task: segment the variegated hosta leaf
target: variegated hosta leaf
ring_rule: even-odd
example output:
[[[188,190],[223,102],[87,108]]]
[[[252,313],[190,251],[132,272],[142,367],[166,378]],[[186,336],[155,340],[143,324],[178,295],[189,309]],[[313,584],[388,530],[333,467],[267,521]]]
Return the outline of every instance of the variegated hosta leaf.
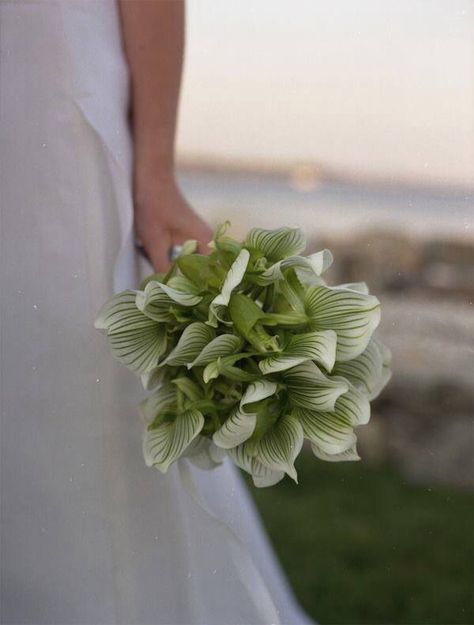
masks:
[[[294,465],[294,461],[301,450],[304,438],[302,425],[299,420],[290,415],[286,415],[279,418],[277,422],[266,432],[253,448],[252,455],[255,453],[255,457],[265,466],[275,471],[284,471],[297,483],[297,474]]]
[[[202,350],[204,346],[208,344],[214,337],[214,330],[208,325],[201,322],[194,322],[185,328],[175,347],[166,358],[160,364],[160,366],[167,365],[177,366],[190,364],[197,357]]]
[[[144,433],[143,444],[143,450],[145,461],[147,466],[154,466],[164,473],[166,473],[171,463],[180,457],[193,440],[200,432],[204,424],[204,418],[201,412],[194,409],[190,409],[178,414],[173,422],[167,422],[163,423],[151,430],[146,429]]]
[[[248,455],[245,451],[245,445],[242,444],[237,447],[226,450],[228,454],[236,465],[251,475],[254,483],[256,487],[266,487],[274,485],[283,479],[285,472],[280,470],[276,471],[269,468],[255,458]]]
[[[159,283],[155,281],[149,281],[146,285],[144,290],[137,292],[135,301],[137,308],[141,311],[148,317],[156,321],[162,322],[166,322],[172,319],[172,313],[170,312],[170,308],[174,303],[172,299],[165,293]]]
[[[335,363],[337,336],[335,332],[331,330],[325,330],[293,335],[284,350],[280,353],[260,361],[259,367],[264,375],[289,369],[299,364],[309,360],[313,360],[324,366],[326,370],[331,371]]]
[[[337,362],[333,370],[333,374],[344,377],[350,381],[354,386],[366,394],[371,398],[380,391],[388,380],[386,378],[388,369],[385,363],[386,359],[384,356],[386,348],[373,337],[362,354],[351,360],[342,362]]]
[[[124,364],[136,374],[142,374],[152,370],[158,363],[160,357],[166,349],[166,337],[165,326],[151,319],[138,310],[135,304],[136,291],[128,290],[115,295],[104,305],[95,321],[95,328],[107,334],[110,347],[114,357]]]
[[[268,380],[262,379],[250,383],[247,387],[240,401],[240,409],[244,411],[246,405],[265,399],[272,396],[276,393],[278,386],[277,384]]]
[[[306,241],[302,231],[298,228],[292,228],[285,227],[277,229],[270,230],[255,228],[249,231],[243,245],[258,251],[270,261],[275,262],[293,255],[297,255],[305,249]]]
[[[238,446],[250,437],[255,429],[256,421],[256,415],[245,413],[236,407],[220,428],[214,433],[213,438],[214,443],[219,447],[226,449]]]
[[[352,461],[357,461],[361,459],[357,452],[356,446],[355,444],[351,447],[344,451],[340,453],[334,454],[329,454],[325,452],[316,445],[311,443],[312,450],[315,456],[322,460],[331,462]]]
[[[223,334],[216,337],[207,344],[203,348],[195,360],[187,365],[189,369],[195,366],[204,366],[217,359],[218,357],[235,354],[239,350],[242,345],[242,340],[235,335],[229,334]]]
[[[349,390],[349,384],[341,378],[332,379],[324,375],[318,367],[311,361],[307,361],[288,370],[283,373],[284,379],[287,386],[289,400],[293,405],[312,410],[334,410],[335,404],[338,397]]]
[[[341,453],[349,448],[355,443],[356,439],[353,429],[353,425],[349,416],[342,412],[322,412],[296,408],[293,413],[294,417],[301,423],[304,433],[304,437],[308,439],[323,451],[329,454]]]
[[[306,256],[291,256],[275,263],[266,269],[261,275],[256,277],[255,280],[258,284],[265,286],[284,278],[283,270],[290,267],[306,270],[312,273],[316,276],[320,276],[333,262],[333,258],[331,252],[326,249],[319,252]]]
[[[380,304],[378,299],[374,296],[362,294],[352,290],[320,286],[308,288],[305,300],[306,311],[315,329],[331,329],[336,331],[338,337],[336,359],[342,361],[353,359],[363,352],[380,320]]]
[[[199,435],[189,444],[182,456],[188,458],[190,462],[199,468],[205,470],[210,470],[221,464],[226,454],[225,451],[219,448],[207,437]]]
[[[250,256],[248,250],[242,249],[228,271],[221,289],[221,292],[211,301],[209,308],[209,323],[214,325],[216,321],[216,314],[218,307],[228,305],[232,292],[241,282],[245,274],[248,264]]]
[[[139,407],[140,414],[146,423],[152,423],[159,414],[174,404],[176,401],[177,394],[175,385],[168,383],[161,387],[151,395],[140,402]]]
[[[189,307],[197,305],[202,300],[202,296],[197,294],[196,288],[192,282],[183,277],[179,277],[179,283],[176,278],[170,279],[170,284],[165,284],[160,282],[156,282],[168,296],[172,300],[180,305]]]

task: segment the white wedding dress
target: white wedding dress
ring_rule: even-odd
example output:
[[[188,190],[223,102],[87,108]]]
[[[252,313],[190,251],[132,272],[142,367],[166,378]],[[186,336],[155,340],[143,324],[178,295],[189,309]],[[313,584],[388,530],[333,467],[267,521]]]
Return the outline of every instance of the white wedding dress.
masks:
[[[278,565],[238,472],[228,462],[213,472],[202,471],[181,460],[165,475],[144,465],[141,449],[142,426],[135,407],[144,394],[137,379],[111,357],[104,339],[92,326],[100,306],[115,291],[137,286],[140,276],[152,268],[141,267],[133,246],[131,188],[131,146],[127,119],[129,76],[121,45],[118,10],[114,0],[4,0],[0,1],[1,254],[2,345],[1,350],[2,469],[1,606],[3,624],[159,625],[310,624],[296,603]]]

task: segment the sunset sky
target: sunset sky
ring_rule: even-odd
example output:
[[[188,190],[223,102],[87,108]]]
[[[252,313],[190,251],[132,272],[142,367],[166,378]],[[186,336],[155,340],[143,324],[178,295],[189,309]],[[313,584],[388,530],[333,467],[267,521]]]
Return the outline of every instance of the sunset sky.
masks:
[[[279,162],[288,160],[318,162],[355,174],[430,183],[472,184],[474,173],[474,49],[474,12],[471,0],[273,0],[188,0],[187,49],[180,119],[178,148],[182,155]]]

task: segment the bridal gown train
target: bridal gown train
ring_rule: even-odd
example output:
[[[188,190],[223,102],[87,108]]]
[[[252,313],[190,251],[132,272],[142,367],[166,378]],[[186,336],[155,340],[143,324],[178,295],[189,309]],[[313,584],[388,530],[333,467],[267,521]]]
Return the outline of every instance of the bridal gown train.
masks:
[[[141,453],[141,423],[135,406],[143,396],[138,380],[111,357],[105,341],[92,326],[99,307],[115,291],[136,286],[144,271],[133,247],[131,188],[131,146],[127,120],[129,77],[121,46],[118,11],[114,0],[1,0],[0,7],[1,238],[2,345],[1,350],[2,470],[1,603],[2,624],[163,625],[310,624],[293,598],[237,471],[228,461],[212,472],[202,471],[181,460],[164,475],[145,466]]]

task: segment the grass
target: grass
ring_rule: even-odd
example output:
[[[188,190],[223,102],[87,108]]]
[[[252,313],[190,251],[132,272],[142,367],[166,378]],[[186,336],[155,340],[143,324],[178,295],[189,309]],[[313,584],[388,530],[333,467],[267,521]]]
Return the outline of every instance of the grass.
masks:
[[[473,500],[470,494],[439,487],[428,488],[410,485],[392,468],[374,469],[359,463],[325,463],[318,461],[309,454],[302,454],[297,462],[299,487],[287,478],[277,486],[267,489],[251,489],[273,543],[301,604],[312,617],[322,624],[361,624],[448,625],[473,623]]]

